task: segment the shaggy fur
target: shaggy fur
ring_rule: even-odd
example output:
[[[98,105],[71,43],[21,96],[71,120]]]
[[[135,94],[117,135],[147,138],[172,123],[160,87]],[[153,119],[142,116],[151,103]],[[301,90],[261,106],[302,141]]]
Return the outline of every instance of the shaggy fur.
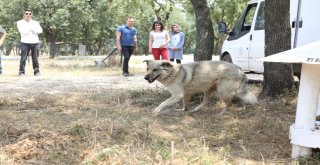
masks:
[[[212,96],[219,98],[225,105],[224,112],[227,107],[231,106],[231,100],[236,97],[246,103],[253,104],[257,103],[257,97],[247,90],[247,78],[240,68],[233,64],[222,61],[206,61],[189,63],[180,65],[165,61],[161,61],[147,60],[147,73],[144,78],[150,83],[154,82],[156,80],[163,84],[171,92],[172,96],[163,102],[152,112],[157,116],[160,111],[169,106],[173,105],[183,99],[183,111],[188,111],[187,106],[191,98],[192,94],[203,92],[204,94],[204,98],[200,105],[199,105],[189,112],[195,112],[200,110],[201,108],[209,103]]]

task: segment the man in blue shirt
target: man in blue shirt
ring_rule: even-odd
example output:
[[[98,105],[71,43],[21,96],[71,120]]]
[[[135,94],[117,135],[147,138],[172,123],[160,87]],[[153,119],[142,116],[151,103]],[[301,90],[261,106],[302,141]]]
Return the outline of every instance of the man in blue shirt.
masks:
[[[129,61],[134,49],[138,50],[137,37],[137,29],[133,27],[134,21],[135,19],[132,17],[128,17],[127,20],[127,24],[125,25],[119,26],[117,29],[117,34],[116,32],[117,38],[117,48],[122,55],[124,56],[123,67],[122,66],[123,72],[123,76],[128,77],[128,76],[132,76],[132,74],[130,74],[128,69],[129,67]]]

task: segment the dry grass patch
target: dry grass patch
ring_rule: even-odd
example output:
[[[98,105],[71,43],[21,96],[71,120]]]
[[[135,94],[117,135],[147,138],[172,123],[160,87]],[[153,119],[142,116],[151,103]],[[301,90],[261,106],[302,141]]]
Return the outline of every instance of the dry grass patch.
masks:
[[[201,164],[205,165],[220,164],[320,164],[318,158],[296,160],[290,159],[291,149],[289,138],[289,126],[294,122],[295,110],[290,104],[296,94],[288,94],[280,99],[260,100],[256,106],[246,106],[235,104],[223,115],[218,115],[221,111],[221,107],[214,102],[199,112],[192,115],[182,116],[162,115],[154,118],[151,112],[158,104],[171,95],[159,85],[144,84],[143,75],[145,68],[133,68],[135,77],[125,78],[120,76],[121,69],[117,67],[93,67],[93,60],[57,60],[41,59],[43,77],[39,79],[27,75],[23,80],[18,78],[9,70],[13,61],[4,61],[6,69],[4,74],[0,81],[2,86],[0,96],[0,164],[84,164],[88,165],[109,164]],[[197,106],[202,98],[202,94],[192,97],[191,106]],[[261,84],[249,85],[257,94],[261,89]],[[181,108],[181,103],[169,109],[173,110]]]

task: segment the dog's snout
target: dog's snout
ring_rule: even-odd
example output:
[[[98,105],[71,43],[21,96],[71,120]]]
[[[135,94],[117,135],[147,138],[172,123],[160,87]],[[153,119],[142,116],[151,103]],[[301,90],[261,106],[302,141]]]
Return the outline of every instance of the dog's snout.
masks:
[[[145,80],[149,80],[149,76],[147,74],[144,78]]]

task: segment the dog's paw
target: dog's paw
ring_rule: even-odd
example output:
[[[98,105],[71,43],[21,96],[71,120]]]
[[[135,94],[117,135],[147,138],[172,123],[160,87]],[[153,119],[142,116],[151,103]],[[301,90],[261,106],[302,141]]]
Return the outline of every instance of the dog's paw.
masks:
[[[159,112],[155,111],[153,111],[152,113],[152,117],[153,116],[155,117],[159,115]]]
[[[219,114],[218,112],[218,116],[222,116],[226,113],[227,109],[225,106]]]
[[[153,116],[158,116],[161,110],[162,109],[158,107],[152,112]]]
[[[155,108],[153,112],[155,112],[159,113],[162,109],[158,107],[156,109]]]

